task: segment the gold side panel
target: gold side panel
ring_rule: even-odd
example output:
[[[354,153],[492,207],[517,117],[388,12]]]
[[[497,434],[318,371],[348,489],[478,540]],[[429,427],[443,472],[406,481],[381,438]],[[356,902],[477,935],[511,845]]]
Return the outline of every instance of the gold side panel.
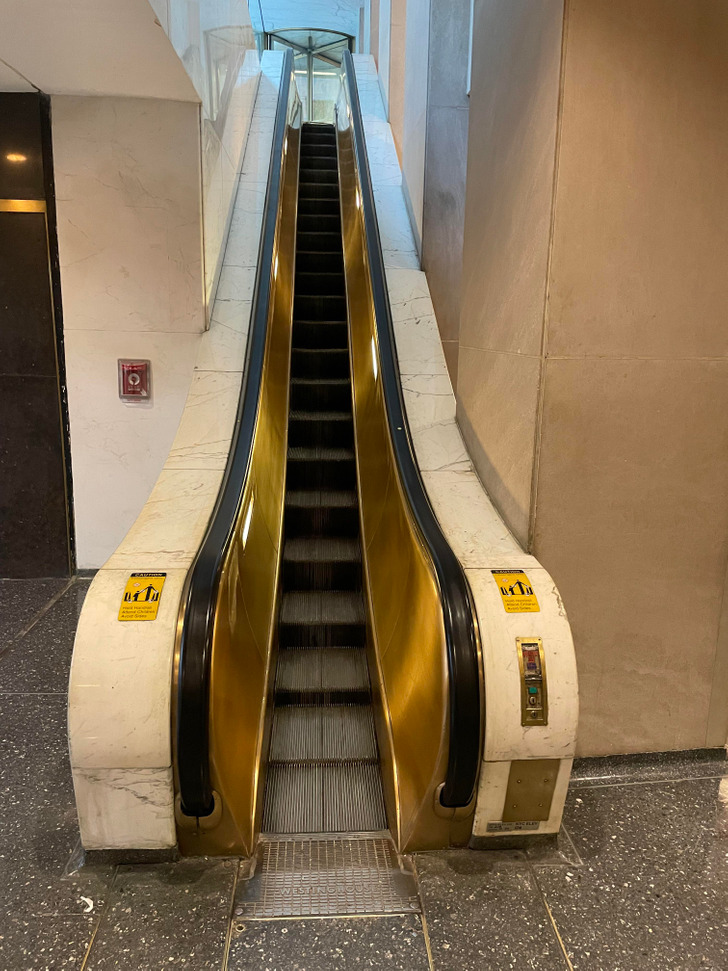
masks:
[[[270,697],[278,607],[287,445],[288,406],[300,134],[300,106],[293,83],[289,97],[289,114],[273,260],[267,338],[254,442],[248,473],[240,499],[233,533],[225,553],[215,613],[211,661],[210,713],[210,757],[212,785],[218,801],[214,820],[196,822],[178,816],[178,840],[183,853],[198,855],[252,855],[260,828],[265,780],[265,758],[270,729]]]
[[[502,818],[504,822],[548,821],[560,764],[558,759],[512,761],[506,793]]]
[[[385,795],[390,826],[401,851],[442,847],[469,839],[473,815],[442,808],[436,792],[446,776],[449,735],[448,669],[443,614],[435,572],[400,484],[383,393],[371,279],[345,80],[337,107],[337,133],[347,298],[348,302],[354,405],[354,416],[366,595],[369,615],[370,664]]]

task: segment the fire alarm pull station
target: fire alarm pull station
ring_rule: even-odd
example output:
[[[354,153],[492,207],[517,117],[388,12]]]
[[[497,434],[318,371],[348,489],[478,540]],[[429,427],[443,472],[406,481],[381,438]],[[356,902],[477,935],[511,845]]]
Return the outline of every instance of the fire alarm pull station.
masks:
[[[527,638],[516,638],[521,684],[521,713],[523,726],[545,726],[548,722],[548,705],[545,661],[542,641],[541,637]]]
[[[118,362],[119,394],[120,399],[126,401],[140,401],[149,400],[151,395],[150,360],[120,360]]]

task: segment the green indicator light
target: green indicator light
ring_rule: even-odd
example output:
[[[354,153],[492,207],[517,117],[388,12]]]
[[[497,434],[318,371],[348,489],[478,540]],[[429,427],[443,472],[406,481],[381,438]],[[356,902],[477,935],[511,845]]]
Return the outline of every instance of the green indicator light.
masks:
[[[529,694],[534,695],[538,693],[538,689],[534,687],[529,687],[528,692]]]

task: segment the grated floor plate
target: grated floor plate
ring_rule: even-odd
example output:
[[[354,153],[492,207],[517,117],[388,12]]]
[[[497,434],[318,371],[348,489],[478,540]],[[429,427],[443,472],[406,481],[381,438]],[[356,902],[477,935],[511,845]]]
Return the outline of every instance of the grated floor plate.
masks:
[[[259,846],[255,871],[249,880],[239,882],[234,914],[248,919],[259,918],[358,915],[373,915],[421,912],[414,876],[398,855],[391,840],[385,837],[343,837],[339,838],[304,838],[262,841]]]

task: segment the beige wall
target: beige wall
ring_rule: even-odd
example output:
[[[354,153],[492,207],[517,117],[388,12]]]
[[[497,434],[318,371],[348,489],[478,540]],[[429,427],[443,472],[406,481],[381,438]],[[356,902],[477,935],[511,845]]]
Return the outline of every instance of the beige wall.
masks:
[[[491,496],[521,541],[527,542],[541,359],[545,285],[551,216],[562,28],[562,0],[476,0],[474,19],[461,311],[457,384],[458,418],[472,456]]]
[[[728,558],[728,165],[728,2],[724,0],[568,0],[561,111],[558,110],[560,2],[494,0],[477,5],[475,49],[465,242],[465,281],[458,382],[460,417],[480,473],[521,539],[530,537],[531,545],[560,587],[574,629],[581,688],[579,751],[584,754],[692,748],[725,743],[728,714],[728,617],[720,624]],[[515,21],[524,7],[539,18],[539,40],[526,20]],[[557,142],[557,180],[552,193],[553,152]]]
[[[380,5],[379,0],[370,0],[370,51],[378,66],[379,58],[379,11]]]
[[[466,183],[469,99],[467,93],[467,74],[470,33],[470,0],[431,0],[430,9],[427,102],[425,141],[422,242],[421,253],[423,268],[426,272],[450,376],[455,387],[457,374]]]
[[[388,105],[389,119],[398,155],[401,163],[404,134],[405,96],[406,40],[406,27],[408,0],[391,0],[389,67],[389,82]],[[426,39],[423,46],[426,53]]]

